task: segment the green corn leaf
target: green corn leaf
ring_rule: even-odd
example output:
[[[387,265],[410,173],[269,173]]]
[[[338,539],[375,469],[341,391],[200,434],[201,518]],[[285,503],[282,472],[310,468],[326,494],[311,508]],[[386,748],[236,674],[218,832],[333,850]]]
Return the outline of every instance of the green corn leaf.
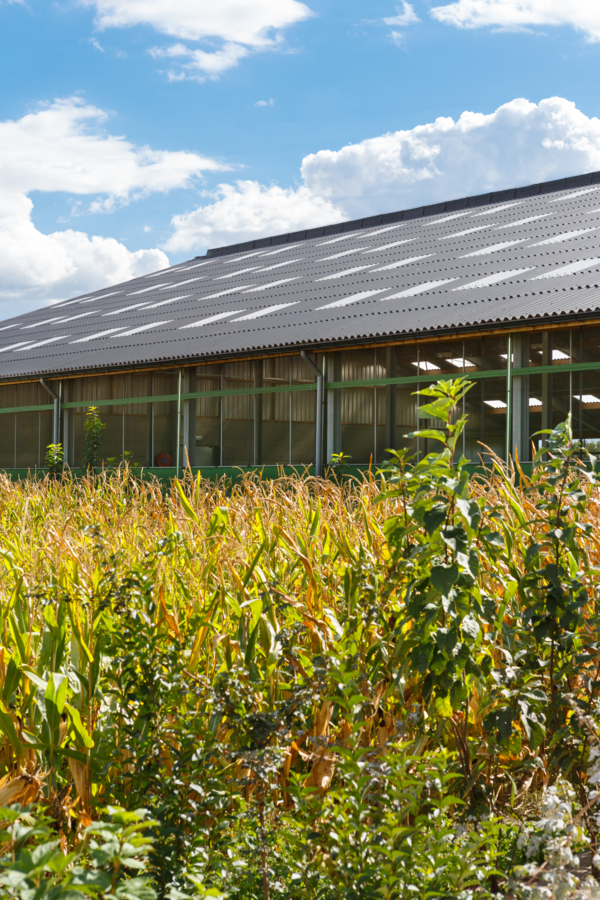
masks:
[[[8,703],[19,683],[21,677],[21,673],[17,664],[12,657],[7,667],[7,673],[2,692],[2,700],[4,703]]]
[[[94,747],[94,743],[85,726],[82,722],[80,713],[78,709],[65,702],[64,709],[68,713],[71,724],[77,736],[86,748],[90,748]]]
[[[18,735],[12,718],[10,714],[3,703],[0,702],[0,730],[9,741],[16,753],[21,754],[23,750],[23,745]]]
[[[196,524],[200,525],[200,519],[191,505],[178,479],[175,480],[175,481],[181,502],[188,518]]]
[[[45,692],[49,683],[37,673],[31,666],[27,665],[22,665],[21,670],[32,683]]]

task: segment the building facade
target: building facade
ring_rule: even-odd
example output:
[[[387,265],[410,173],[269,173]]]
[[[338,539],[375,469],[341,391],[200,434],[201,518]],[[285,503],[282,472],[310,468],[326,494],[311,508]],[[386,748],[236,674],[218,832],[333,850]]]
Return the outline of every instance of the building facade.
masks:
[[[446,203],[210,251],[206,256],[0,323],[0,468],[17,471],[43,467],[47,444],[61,442],[70,467],[82,464],[85,411],[96,405],[106,426],[101,449],[102,461],[119,460],[126,454],[145,468],[199,467],[207,473],[226,467],[309,466],[342,453],[354,464],[382,463],[388,449],[409,447],[419,456],[431,450],[426,441],[408,437],[420,423],[418,389],[440,379],[464,374],[474,383],[463,404],[468,418],[462,450],[472,460],[517,452],[521,461],[529,461],[540,430],[556,425],[571,412],[575,439],[593,447],[600,439],[600,207],[600,172],[575,178]]]

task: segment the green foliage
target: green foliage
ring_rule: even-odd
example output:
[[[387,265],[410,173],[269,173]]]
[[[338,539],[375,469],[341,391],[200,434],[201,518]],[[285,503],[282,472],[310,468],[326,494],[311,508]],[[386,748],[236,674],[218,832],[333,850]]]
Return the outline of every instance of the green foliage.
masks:
[[[339,785],[329,792],[323,802],[298,784],[297,807],[289,819],[291,840],[295,844],[297,869],[292,878],[293,896],[342,900],[398,900],[405,897],[491,898],[499,829],[497,822],[485,820],[475,824],[457,825],[456,814],[463,802],[451,793],[451,785],[457,776],[451,772],[451,758],[442,750],[421,757],[412,755],[408,744],[390,745],[383,757],[355,744],[336,748],[339,755]],[[299,818],[305,823],[303,830],[293,829]]]
[[[0,506],[0,635],[0,776],[0,793],[24,804],[44,796],[55,836],[84,865],[93,867],[91,826],[106,803],[128,810],[149,809],[154,843],[144,851],[151,887],[161,899],[225,895],[232,900],[311,897],[320,900],[422,897],[488,898],[525,877],[523,835],[534,835],[560,784],[574,809],[563,817],[582,839],[598,842],[593,785],[600,783],[596,729],[600,697],[598,488],[593,459],[583,460],[567,421],[549,433],[528,477],[495,460],[493,471],[472,477],[458,450],[465,419],[458,414],[470,385],[460,378],[422,390],[424,428],[416,434],[437,448],[416,462],[403,450],[377,475],[349,483],[340,478],[318,488],[308,478],[265,483],[249,478],[234,488],[187,477],[167,492],[118,470],[66,486],[62,481],[4,488],[9,501]],[[546,870],[569,857],[564,844],[547,844]],[[547,879],[566,900],[577,885],[570,875]],[[526,877],[536,880],[538,859],[529,857]],[[77,795],[71,816],[68,791]]]
[[[96,822],[85,830],[82,841],[73,852],[65,852],[52,829],[52,819],[38,815],[32,810],[14,806],[0,809],[0,817],[3,821],[0,840],[5,842],[4,853],[0,857],[0,882],[4,897],[16,900],[81,900],[85,897],[112,900],[155,900],[156,894],[144,873],[146,856],[152,844],[144,833],[153,823],[147,819],[145,810],[127,811],[115,808],[107,808],[110,820]]]
[[[45,462],[45,466],[52,477],[57,477],[63,472],[64,466],[64,452],[62,444],[58,443],[59,444],[49,444],[46,450]]]
[[[88,471],[94,469],[98,464],[98,454],[106,424],[101,421],[97,407],[91,406],[88,410],[84,422],[84,444],[82,462],[83,469]]]

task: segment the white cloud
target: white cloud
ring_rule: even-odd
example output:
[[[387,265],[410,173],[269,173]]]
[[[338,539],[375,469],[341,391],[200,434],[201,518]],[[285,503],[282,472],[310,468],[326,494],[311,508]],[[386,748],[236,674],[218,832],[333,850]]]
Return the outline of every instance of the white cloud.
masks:
[[[254,106],[261,107],[270,107],[274,106],[276,102],[274,98],[270,98],[268,101],[262,100],[257,101]]]
[[[406,43],[406,40],[404,32],[400,32],[393,29],[390,34],[390,38],[395,45],[399,47],[404,47]]]
[[[137,147],[123,138],[105,133],[102,127],[109,117],[106,112],[75,98],[67,98],[42,107],[18,120],[0,121],[0,191],[27,193],[34,191],[67,191],[71,193],[89,195],[97,193],[125,202],[133,197],[157,191],[163,192],[188,186],[194,177],[205,171],[221,170],[227,167],[211,159],[183,151],[157,151],[147,147]]]
[[[413,6],[405,0],[403,0],[403,7],[401,12],[399,6],[397,9],[397,13],[395,16],[383,18],[383,21],[386,25],[403,27],[412,24],[420,22],[420,20],[414,10]]]
[[[169,80],[176,81],[188,79],[202,82],[208,80],[215,80],[225,71],[237,65],[239,60],[247,56],[250,52],[248,48],[232,42],[227,42],[217,51],[209,52],[199,49],[193,49],[179,43],[166,48],[153,47],[149,51],[154,58],[164,58],[175,60],[179,63],[179,68],[169,70],[168,75]]]
[[[283,233],[326,224],[343,218],[343,211],[328,200],[316,196],[304,186],[286,189],[276,186],[263,186],[253,181],[238,181],[235,185],[221,184],[213,194],[214,202],[173,218],[174,233],[166,245],[167,250],[182,252],[197,248],[239,242],[274,234]]]
[[[223,42],[223,47],[212,52],[186,47],[180,44],[165,48],[153,48],[153,56],[167,56],[183,65],[168,74],[173,81],[188,78],[202,80],[200,73],[205,73],[205,77],[216,78],[222,72],[235,65],[252,50],[272,49],[280,42],[282,30],[311,16],[311,10],[299,0],[225,0],[120,0],[79,0],[80,4],[96,9],[95,24],[101,30],[114,27],[149,26],[161,34],[187,41],[213,40],[217,39]]]
[[[520,29],[535,26],[570,26],[584,32],[590,41],[600,41],[600,4],[595,0],[525,0],[457,0],[449,4],[434,7],[431,11],[432,16],[443,23],[462,28],[473,28],[492,26],[508,29]]]
[[[440,201],[471,194],[535,182],[600,169],[600,119],[588,117],[564,98],[549,98],[536,104],[517,98],[489,114],[464,112],[456,122],[451,118],[440,118],[432,123],[366,140],[336,151],[324,150],[305,157],[301,169],[305,184],[314,195],[341,206],[352,216],[365,215]]]
[[[299,188],[266,187],[250,181],[240,181],[235,185],[221,185],[213,202],[173,219],[173,233],[165,249],[201,251],[205,248],[376,214],[600,169],[600,119],[587,117],[565,98],[549,98],[536,105],[524,99],[515,99],[490,114],[464,112],[457,121],[439,117],[435,122],[373,138],[335,150],[323,150],[305,157],[300,168],[304,181]]]
[[[168,265],[164,251],[156,249],[131,252],[114,238],[93,237],[71,229],[45,234],[37,229],[32,220],[33,203],[29,196],[33,192],[62,192],[91,199],[91,211],[106,211],[149,193],[188,187],[203,172],[226,168],[221,164],[193,153],[160,151],[134,145],[102,130],[108,114],[76,98],[56,101],[16,120],[0,122],[0,301],[3,307],[0,316],[10,315],[17,301],[29,306],[53,299],[62,299]]]

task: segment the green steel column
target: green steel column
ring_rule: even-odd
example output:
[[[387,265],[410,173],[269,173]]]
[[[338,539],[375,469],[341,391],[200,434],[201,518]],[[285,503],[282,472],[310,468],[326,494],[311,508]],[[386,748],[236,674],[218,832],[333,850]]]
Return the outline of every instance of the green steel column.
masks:
[[[507,395],[506,434],[506,462],[508,463],[510,457],[512,430],[512,416],[511,412],[512,408],[512,335],[508,335],[507,348]]]
[[[180,369],[178,373],[177,413],[176,440],[176,477],[180,478],[181,437],[181,424],[182,402],[182,370]]]

